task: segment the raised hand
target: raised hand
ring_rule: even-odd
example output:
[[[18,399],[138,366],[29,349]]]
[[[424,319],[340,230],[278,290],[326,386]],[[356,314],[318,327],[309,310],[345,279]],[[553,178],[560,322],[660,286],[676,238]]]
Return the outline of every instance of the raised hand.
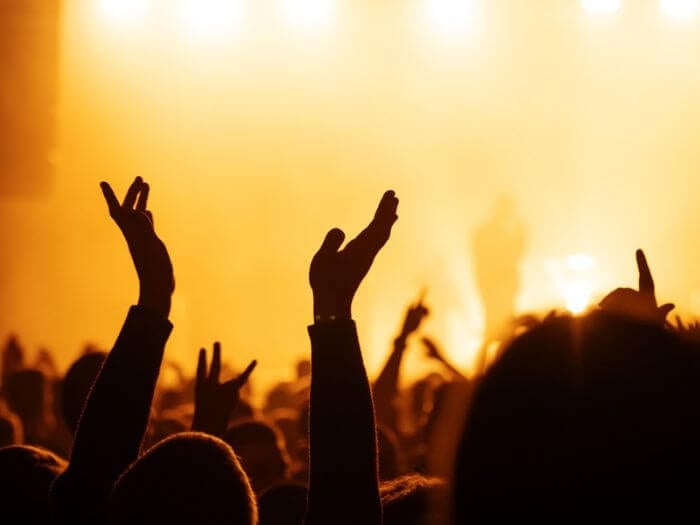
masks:
[[[354,239],[340,250],[346,235],[341,230],[336,228],[329,231],[311,263],[310,270],[310,282],[313,293],[315,320],[334,319],[350,319],[352,301],[359,285],[369,270],[377,254],[390,237],[391,229],[397,218],[396,211],[399,202],[393,191],[387,191],[382,198],[371,223]]]
[[[423,296],[421,296],[417,302],[409,306],[407,310],[399,337],[400,338],[405,340],[406,339],[419,328],[421,323],[429,314],[429,309],[424,305]]]
[[[109,209],[109,213],[121,230],[125,238],[137,272],[140,284],[139,305],[150,308],[167,318],[170,310],[171,298],[175,285],[171,260],[164,244],[155,233],[152,214],[147,208],[149,185],[143,181],[141,177],[137,177],[129,188],[122,203],[118,201],[110,185],[104,181],[100,185]]]
[[[441,362],[445,360],[439,347],[435,341],[429,337],[421,337],[421,342],[426,350],[427,356],[432,359],[435,359]]]
[[[1,364],[2,368],[1,368],[3,383],[5,378],[13,373],[21,370],[25,367],[24,358],[24,351],[16,336],[12,335],[11,334],[2,350]]]
[[[616,314],[634,318],[653,323],[664,325],[668,314],[676,307],[672,304],[657,305],[654,282],[645,256],[642,250],[637,250],[636,256],[639,274],[639,291],[627,288],[618,288],[608,295],[601,301],[600,306],[603,310]]]
[[[221,437],[226,430],[229,421],[240,395],[240,390],[246,383],[257,364],[255,360],[250,363],[243,373],[234,379],[221,383],[219,379],[221,367],[221,344],[215,341],[211,366],[207,374],[206,349],[201,349],[199,353],[195,391],[195,411],[192,426],[192,430],[204,432]]]

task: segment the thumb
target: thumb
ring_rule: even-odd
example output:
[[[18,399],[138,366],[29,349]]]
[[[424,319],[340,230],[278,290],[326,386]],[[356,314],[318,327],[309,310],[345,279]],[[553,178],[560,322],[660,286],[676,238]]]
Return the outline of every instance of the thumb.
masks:
[[[345,238],[345,235],[343,231],[337,228],[334,228],[327,233],[325,238],[317,254],[323,254],[336,253],[340,248]]]
[[[659,316],[663,319],[665,320],[668,315],[675,307],[675,305],[670,303],[669,303],[662,305],[658,308]]]

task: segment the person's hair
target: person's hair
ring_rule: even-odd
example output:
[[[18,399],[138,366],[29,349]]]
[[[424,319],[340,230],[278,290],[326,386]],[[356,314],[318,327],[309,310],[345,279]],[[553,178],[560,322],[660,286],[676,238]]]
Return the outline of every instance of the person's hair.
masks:
[[[0,449],[0,521],[7,523],[13,522],[22,523],[49,523],[50,510],[49,501],[50,486],[56,478],[66,467],[65,461],[47,450],[31,446],[8,446]]]
[[[300,483],[284,482],[271,487],[262,494],[259,499],[259,525],[302,525],[304,520],[306,510],[307,494],[306,486]]]
[[[74,434],[77,428],[80,417],[86,400],[94,382],[106,358],[106,354],[102,352],[95,352],[86,354],[77,359],[71,366],[66,374],[62,383],[61,392],[61,409],[63,418],[69,430]]]
[[[462,441],[455,474],[454,513],[456,525],[484,521],[563,519],[573,511],[583,520],[624,515],[635,522],[655,505],[698,515],[691,483],[700,468],[700,380],[700,352],[661,327],[616,317],[600,310],[582,318],[555,317],[515,339],[480,383]]]
[[[223,437],[224,441],[233,448],[249,476],[256,493],[261,494],[265,489],[285,480],[288,474],[289,460],[282,434],[272,425],[264,421],[252,420],[234,425],[227,430]]]
[[[446,525],[448,513],[447,506],[449,492],[445,481],[438,478],[431,478],[416,474],[412,474],[384,482],[380,486],[380,492],[383,510],[383,525]]]
[[[175,435],[160,442],[128,468],[115,485],[110,506],[112,523],[127,525],[163,523],[178,523],[187,524],[216,523],[238,525],[254,525],[258,522],[256,501],[246,474],[229,446],[219,439],[205,434],[189,432]]]

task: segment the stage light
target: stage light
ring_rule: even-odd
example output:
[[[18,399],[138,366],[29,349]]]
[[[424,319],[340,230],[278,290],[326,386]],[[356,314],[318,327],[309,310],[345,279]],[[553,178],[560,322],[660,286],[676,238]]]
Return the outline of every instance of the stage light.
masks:
[[[448,36],[454,36],[462,34],[469,30],[474,20],[476,9],[474,0],[425,0],[424,8],[426,18],[437,31]]]
[[[233,35],[240,27],[244,13],[243,5],[241,0],[183,0],[181,7],[181,14],[183,22],[189,34],[200,39],[220,39]]]
[[[662,13],[669,17],[678,19],[696,16],[700,10],[700,0],[660,0],[659,6]]]
[[[146,0],[101,0],[100,5],[101,12],[104,17],[111,22],[119,24],[133,24],[143,21],[147,12],[150,8],[150,1]]]
[[[574,314],[583,313],[590,305],[597,286],[597,262],[594,257],[586,254],[574,254],[563,258],[549,261],[548,266],[556,286],[565,304],[566,310]]]
[[[619,11],[622,5],[622,0],[581,0],[581,4],[586,11],[592,14],[613,14]]]
[[[282,16],[288,25],[293,27],[305,30],[318,30],[326,28],[330,25],[335,14],[336,6],[336,0],[281,0],[280,7]]]

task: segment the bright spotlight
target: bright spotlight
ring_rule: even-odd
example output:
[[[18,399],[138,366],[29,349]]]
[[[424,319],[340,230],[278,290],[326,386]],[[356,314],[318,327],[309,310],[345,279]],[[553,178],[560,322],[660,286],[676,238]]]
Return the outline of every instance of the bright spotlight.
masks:
[[[473,23],[476,11],[475,0],[424,0],[424,5],[425,15],[427,19],[438,32],[450,36],[456,36],[468,31]]]
[[[574,314],[579,314],[586,310],[590,305],[597,286],[597,262],[595,258],[586,254],[574,254],[558,260],[550,261],[549,266],[556,285],[560,292],[568,311]]]
[[[672,18],[686,18],[694,16],[698,14],[700,10],[700,0],[660,0],[660,9],[662,13]]]
[[[243,17],[243,5],[241,0],[183,0],[181,7],[181,15],[187,31],[195,37],[203,39],[218,39],[230,36],[239,28]]]
[[[330,25],[335,14],[336,6],[336,0],[281,0],[280,7],[282,16],[287,23],[293,27],[308,30],[317,30],[325,28]]]
[[[593,14],[613,14],[619,11],[622,4],[622,0],[581,0],[581,4],[586,11]]]
[[[140,22],[144,19],[146,14],[150,7],[150,2],[147,0],[101,0],[100,5],[101,12],[104,17],[110,21],[119,24],[131,24]]]

